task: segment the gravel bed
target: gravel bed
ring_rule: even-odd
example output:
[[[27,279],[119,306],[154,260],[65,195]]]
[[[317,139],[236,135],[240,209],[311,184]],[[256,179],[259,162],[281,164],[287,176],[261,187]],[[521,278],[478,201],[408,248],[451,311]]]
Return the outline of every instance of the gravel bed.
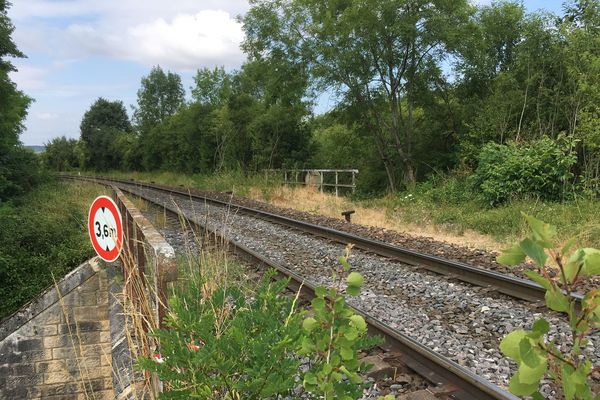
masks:
[[[432,237],[420,236],[388,229],[363,225],[346,223],[340,215],[339,219],[277,206],[262,202],[221,192],[206,191],[190,188],[184,188],[194,194],[232,203],[232,205],[239,205],[265,211],[299,220],[324,226],[388,243],[404,248],[461,262],[480,268],[488,269],[529,280],[523,272],[532,268],[531,264],[526,263],[512,268],[496,263],[497,252],[468,247],[436,240]],[[600,278],[593,278],[589,285],[581,281],[574,290],[584,293],[600,285]],[[168,188],[168,186],[156,185]]]
[[[351,299],[350,303],[381,320],[394,328],[500,386],[505,387],[515,367],[498,351],[499,340],[507,333],[517,327],[529,327],[535,319],[543,316],[556,328],[548,334],[550,338],[557,338],[560,343],[570,336],[569,328],[555,313],[541,312],[527,303],[477,287],[430,273],[374,255],[355,250],[351,259],[352,268],[364,274],[365,286],[361,297]],[[188,217],[206,223],[247,246],[299,273],[314,283],[330,284],[331,267],[336,267],[338,257],[343,251],[344,246],[319,239],[260,220],[246,216],[233,214],[230,210],[178,198],[177,205]],[[600,356],[600,338],[596,331],[586,350],[596,365]],[[173,204],[174,200],[165,194],[153,191],[137,189],[164,204]],[[548,398],[553,398],[550,387],[546,384],[541,391]]]
[[[169,216],[165,219],[155,218],[162,213],[162,209],[148,202],[148,208],[141,212],[156,227],[159,232],[174,249],[178,256],[186,258],[198,256],[205,244],[202,239],[189,227],[183,226],[177,217]],[[395,364],[399,369],[396,379],[391,378],[377,379],[370,377],[365,377],[363,395],[359,400],[368,400],[375,399],[388,394],[400,395],[432,387],[424,378],[406,368],[400,360]],[[279,397],[278,400],[289,400],[301,398],[309,398],[309,394],[304,391],[300,375],[295,378],[298,385],[293,389],[294,396]],[[385,359],[386,353],[373,348],[366,356],[380,355]],[[309,368],[309,359],[304,357],[301,361],[300,370]],[[249,268],[250,275],[257,277],[257,270]],[[296,294],[291,292],[290,296]]]

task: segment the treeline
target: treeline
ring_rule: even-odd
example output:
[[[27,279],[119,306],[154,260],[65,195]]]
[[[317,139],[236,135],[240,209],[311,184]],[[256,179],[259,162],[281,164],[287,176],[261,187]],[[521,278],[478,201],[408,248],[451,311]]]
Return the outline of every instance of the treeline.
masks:
[[[123,104],[99,99],[83,117],[80,142],[56,139],[47,145],[45,161],[58,170],[71,168],[145,170],[163,169],[202,174],[236,167],[247,171],[286,167],[359,168],[361,191],[374,192],[409,187],[433,174],[452,173],[470,177],[469,183],[494,204],[516,195],[534,194],[551,199],[562,199],[575,188],[597,194],[600,187],[600,0],[580,0],[564,3],[561,16],[546,12],[527,13],[522,3],[501,1],[488,6],[473,7],[468,1],[370,0],[363,1],[255,0],[243,20],[246,38],[242,46],[249,59],[238,71],[226,72],[223,68],[198,70],[188,103],[179,76],[156,67],[142,81],[131,125]],[[325,97],[335,98],[335,107],[325,114],[316,116],[312,110]],[[509,190],[499,190],[499,185],[508,185]]]
[[[202,69],[197,72],[190,102],[185,102],[185,92],[179,76],[156,67],[142,80],[131,124],[123,102],[98,99],[85,114],[82,120],[80,141],[57,138],[48,143],[43,157],[47,165],[58,170],[85,168],[101,171],[113,169],[136,170],[170,170],[188,173],[205,173],[228,169],[241,169],[249,171],[286,166],[302,165],[309,157],[311,133],[308,121],[310,113],[309,103],[303,99],[306,83],[298,83],[295,93],[287,89],[290,79],[284,71],[272,71],[268,65],[258,62],[250,62],[234,73],[228,73],[222,68]]]
[[[20,58],[24,56],[14,43],[11,37],[14,27],[7,15],[8,3],[4,0],[0,0],[0,212],[3,201],[14,198],[27,192],[40,181],[40,174],[38,161],[34,153],[23,146],[19,139],[19,135],[23,128],[22,122],[27,114],[28,107],[32,100],[21,91],[17,89],[16,85],[10,78],[9,73],[16,70],[11,62],[11,58]]]

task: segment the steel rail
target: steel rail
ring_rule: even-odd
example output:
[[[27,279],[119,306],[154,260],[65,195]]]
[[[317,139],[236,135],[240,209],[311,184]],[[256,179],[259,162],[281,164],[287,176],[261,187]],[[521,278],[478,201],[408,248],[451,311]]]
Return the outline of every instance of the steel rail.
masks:
[[[355,313],[362,315],[369,326],[369,333],[377,335],[381,335],[384,339],[384,349],[402,354],[402,361],[410,368],[435,385],[443,387],[456,388],[449,396],[457,400],[518,400],[519,398],[445,357],[421,344],[415,340],[397,331],[370,315],[352,306]],[[227,249],[239,257],[258,264],[274,268],[281,277],[290,278],[290,288],[301,291],[310,298],[314,297],[315,286],[296,273],[277,262],[272,260],[245,246],[236,240],[225,235],[196,220],[186,217],[173,205],[159,203],[147,196],[126,188],[121,187],[120,189],[142,198],[151,203],[155,204],[184,219],[206,234],[212,235],[230,245]]]
[[[117,182],[160,191],[223,206],[234,207],[244,214],[296,229],[345,244],[351,243],[361,250],[367,251],[440,274],[446,275],[478,286],[487,287],[515,298],[542,304],[544,302],[545,290],[542,286],[532,281],[469,265],[461,262],[450,260],[404,248],[331,228],[325,227],[233,203],[227,202],[196,194],[176,188],[136,181],[99,177],[70,177],[77,179],[84,179],[97,181],[102,180],[110,182]],[[580,302],[582,298],[581,294],[574,293],[570,294]]]

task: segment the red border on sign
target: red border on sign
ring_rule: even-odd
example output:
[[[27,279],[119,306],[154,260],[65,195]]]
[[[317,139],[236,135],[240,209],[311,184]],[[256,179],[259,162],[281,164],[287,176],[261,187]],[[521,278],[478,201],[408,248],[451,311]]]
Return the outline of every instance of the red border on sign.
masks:
[[[90,207],[88,214],[88,233],[93,246],[97,254],[104,260],[108,262],[113,262],[118,258],[122,248],[123,242],[123,235],[122,218],[117,206],[111,198],[107,196],[100,196],[95,199]],[[97,241],[94,233],[93,218],[97,210],[103,207],[110,211],[113,215],[117,225],[117,237],[116,246],[110,251],[103,250]]]

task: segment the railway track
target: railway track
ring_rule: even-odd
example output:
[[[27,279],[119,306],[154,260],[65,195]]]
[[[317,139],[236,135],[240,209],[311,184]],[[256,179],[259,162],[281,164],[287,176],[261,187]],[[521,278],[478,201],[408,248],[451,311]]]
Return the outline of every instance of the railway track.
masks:
[[[258,263],[274,267],[298,285],[305,281],[305,290],[309,291],[313,288],[313,284],[306,284],[306,279],[320,283],[328,283],[323,274],[319,275],[319,269],[323,265],[315,265],[311,268],[294,268],[294,262],[290,257],[282,256],[276,246],[269,248],[244,240],[240,232],[244,230],[243,226],[231,227],[226,223],[226,219],[235,220],[254,219],[252,231],[259,236],[274,228],[266,226],[276,224],[280,230],[273,235],[291,244],[293,236],[304,236],[300,242],[306,245],[325,247],[338,243],[355,243],[362,253],[356,259],[364,264],[366,259],[375,255],[380,258],[379,263],[386,268],[396,268],[390,260],[420,265],[421,260],[426,260],[425,269],[451,276],[456,279],[488,287],[492,286],[491,279],[498,279],[501,283],[494,289],[521,299],[537,301],[537,295],[525,294],[527,287],[537,293],[536,285],[518,278],[507,277],[488,271],[483,271],[484,278],[476,278],[477,282],[472,282],[476,268],[401,249],[385,244],[379,247],[377,242],[327,228],[320,230],[318,226],[263,212],[245,207],[241,207],[195,195],[179,189],[174,190],[161,186],[136,183],[130,181],[85,179],[107,184],[116,184],[122,189],[184,216],[202,229],[214,232],[227,239],[232,245],[233,252]],[[516,398],[498,386],[502,381],[495,384],[473,372],[473,366],[466,368],[439,352],[440,342],[433,349],[398,331],[399,326],[394,326],[394,315],[387,319],[378,316],[398,306],[397,299],[381,307],[381,303],[376,307],[367,306],[370,312],[358,311],[363,314],[373,330],[385,337],[388,349],[403,353],[407,365],[436,384],[452,384],[460,388],[452,396],[458,399],[512,399]],[[372,296],[368,299],[363,299],[355,305],[361,310],[382,292],[373,284]],[[478,355],[471,357],[474,362],[494,362],[499,356],[497,351],[488,358],[482,358]],[[455,268],[467,268],[467,273],[446,272],[453,264]],[[431,273],[425,286],[440,284]],[[415,315],[410,315],[403,321],[415,324]],[[380,280],[381,276],[376,274],[372,276],[366,275],[367,280]],[[414,305],[414,296],[400,300]],[[323,238],[329,241],[330,245],[315,244]],[[518,288],[510,288],[510,281],[517,282]],[[290,228],[299,233],[286,233],[280,229],[290,232]],[[415,281],[414,277],[406,275],[407,280]],[[378,314],[377,319],[372,316],[374,311]],[[490,308],[483,304],[481,310]],[[437,261],[444,266],[436,266]],[[470,307],[462,307],[463,312]],[[497,343],[489,343],[497,348]],[[442,319],[443,324],[448,324],[446,320]],[[416,280],[423,279],[420,275]],[[461,313],[458,309],[454,314]],[[444,330],[439,334],[444,335]]]

